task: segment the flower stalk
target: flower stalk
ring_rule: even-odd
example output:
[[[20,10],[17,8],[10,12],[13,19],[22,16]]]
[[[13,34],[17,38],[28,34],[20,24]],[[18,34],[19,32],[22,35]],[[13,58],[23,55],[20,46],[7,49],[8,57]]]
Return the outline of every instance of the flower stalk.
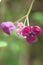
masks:
[[[28,24],[29,26],[29,22],[28,18],[32,9],[33,5],[35,0],[32,0],[31,4],[27,13],[27,14],[22,17],[15,22],[23,20],[25,18],[26,18],[25,21],[25,23],[27,19]]]

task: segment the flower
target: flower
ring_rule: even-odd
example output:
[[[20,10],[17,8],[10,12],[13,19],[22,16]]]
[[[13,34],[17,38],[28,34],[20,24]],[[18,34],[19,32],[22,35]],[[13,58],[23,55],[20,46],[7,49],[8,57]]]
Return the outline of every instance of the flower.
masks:
[[[36,40],[37,36],[37,34],[40,34],[42,30],[41,29],[39,26],[25,26],[27,27],[23,28],[22,33],[23,36],[26,36],[27,43],[28,42],[31,44]]]
[[[18,35],[22,35],[22,28],[17,28],[19,29],[16,29]]]
[[[42,31],[40,27],[39,26],[35,26],[33,27],[34,33],[35,31],[37,35],[42,33]]]
[[[14,31],[16,27],[15,27],[13,22],[7,21],[8,22],[3,22],[1,23],[1,27],[5,33],[9,34],[8,35],[12,33],[13,29]]]
[[[19,28],[24,27],[24,24],[21,22],[16,22],[17,27]]]
[[[22,35],[22,29],[24,28],[24,24],[21,22],[16,22],[17,29],[16,30],[18,35]]]
[[[31,44],[35,42],[37,37],[35,34],[34,35],[28,36],[26,37],[26,41],[30,43]]]

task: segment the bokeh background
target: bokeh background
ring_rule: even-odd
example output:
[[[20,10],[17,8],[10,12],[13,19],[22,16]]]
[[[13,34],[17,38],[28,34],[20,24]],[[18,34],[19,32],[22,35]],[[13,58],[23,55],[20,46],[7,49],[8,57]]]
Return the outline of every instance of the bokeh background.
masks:
[[[43,0],[35,0],[32,10],[29,17],[30,23],[30,25],[39,25],[42,29],[42,33],[39,37],[38,35],[38,40],[33,44],[31,45],[26,42],[20,35],[19,38],[15,31],[14,30],[10,36],[9,36],[6,34],[1,30],[0,31],[0,65],[43,65]],[[23,16],[27,14],[25,13],[27,13],[32,1],[33,0],[0,0],[0,23],[4,21],[10,21],[14,22],[19,19]],[[23,22],[24,22],[24,20],[20,20]]]

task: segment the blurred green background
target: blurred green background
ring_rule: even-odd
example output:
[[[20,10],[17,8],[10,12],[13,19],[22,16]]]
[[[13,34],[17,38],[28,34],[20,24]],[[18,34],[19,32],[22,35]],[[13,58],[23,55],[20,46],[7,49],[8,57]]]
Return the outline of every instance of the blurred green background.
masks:
[[[20,35],[19,38],[15,31],[14,30],[10,36],[9,36],[6,34],[1,30],[0,31],[0,65],[43,65],[43,0],[35,0],[32,10],[29,17],[30,21],[30,25],[37,25],[41,26],[42,30],[42,34],[39,36],[38,37],[37,43],[36,41],[33,45],[28,44]],[[33,0],[0,0],[0,23],[4,21],[13,21],[14,22],[19,19],[23,16],[26,15],[27,12],[29,8],[32,1]],[[23,20],[22,20],[23,22],[25,21]]]

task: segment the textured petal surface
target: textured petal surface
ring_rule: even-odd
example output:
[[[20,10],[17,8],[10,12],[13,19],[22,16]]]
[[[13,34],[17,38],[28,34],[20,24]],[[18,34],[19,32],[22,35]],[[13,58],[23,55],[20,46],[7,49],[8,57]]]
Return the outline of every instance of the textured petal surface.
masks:
[[[41,28],[39,26],[35,26],[34,25],[33,30],[36,34],[41,34],[42,32]]]
[[[20,28],[24,27],[24,24],[21,22],[16,22],[17,27]]]
[[[16,22],[17,29],[16,30],[18,35],[22,35],[22,29],[24,28],[24,24],[21,22]]]
[[[24,36],[28,36],[27,35],[31,30],[32,32],[32,28],[34,27],[30,26],[26,26],[22,31],[22,35]]]
[[[21,29],[19,28],[17,29],[16,30],[18,35],[22,35],[22,27]]]
[[[36,35],[32,36],[34,35],[28,37],[28,35],[26,38],[27,42],[31,44],[35,42],[36,38],[37,38]]]
[[[5,33],[9,34],[13,31],[11,30],[15,30],[16,27],[14,26],[13,22],[7,21],[9,22],[3,22],[1,23],[1,27]]]

